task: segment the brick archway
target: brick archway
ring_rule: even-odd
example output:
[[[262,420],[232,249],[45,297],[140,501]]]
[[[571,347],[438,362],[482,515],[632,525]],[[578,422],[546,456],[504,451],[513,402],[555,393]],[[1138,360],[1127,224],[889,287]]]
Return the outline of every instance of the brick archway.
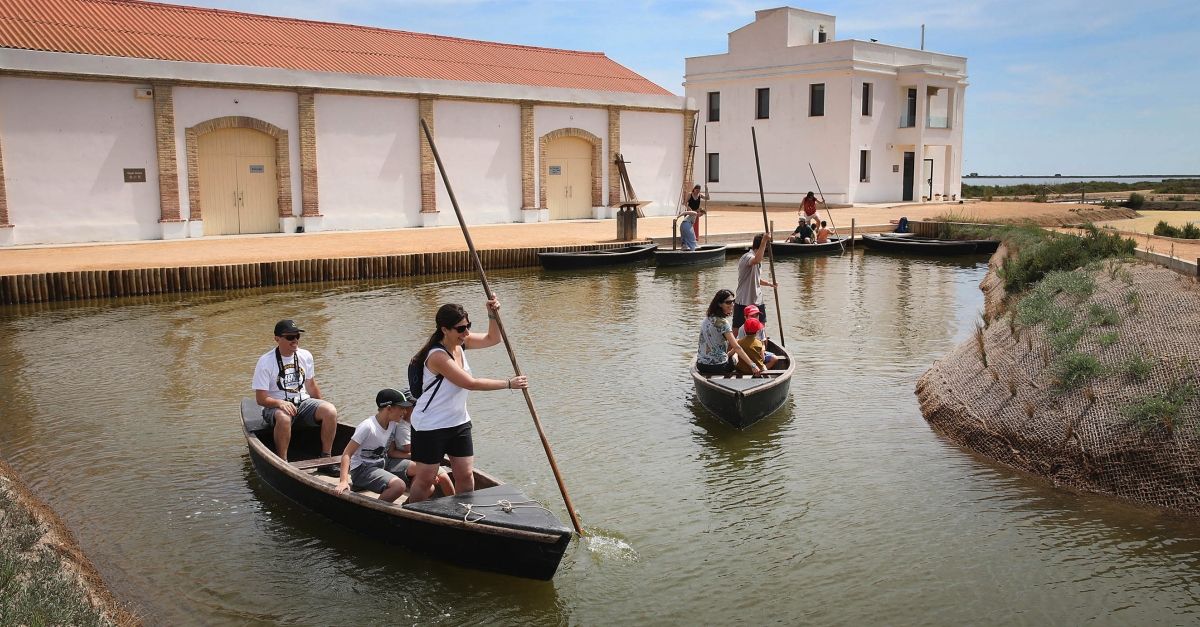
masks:
[[[265,121],[245,116],[226,116],[208,120],[185,129],[185,147],[186,151],[190,220],[203,220],[200,196],[198,141],[199,136],[218,130],[236,128],[245,128],[263,132],[275,139],[278,216],[283,217],[293,217],[291,192],[288,132]]]
[[[546,179],[548,172],[546,152],[548,142],[563,137],[573,137],[585,140],[591,144],[592,150],[591,202],[593,207],[601,207],[601,187],[604,162],[601,157],[602,141],[599,137],[583,129],[569,127],[551,131],[539,138],[539,206],[546,208]]]

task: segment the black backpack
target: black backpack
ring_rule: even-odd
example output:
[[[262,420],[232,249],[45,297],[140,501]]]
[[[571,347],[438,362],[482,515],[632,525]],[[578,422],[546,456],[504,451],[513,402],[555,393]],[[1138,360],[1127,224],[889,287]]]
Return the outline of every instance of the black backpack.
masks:
[[[423,379],[424,359],[419,360],[414,358],[408,366],[408,380],[410,393],[415,399],[421,397],[424,391],[423,384]],[[437,374],[431,387],[432,391],[426,405],[426,409],[440,388],[440,385],[444,378],[442,374]],[[438,348],[449,352],[441,343],[434,343],[429,349]],[[425,359],[428,359],[428,351],[424,355]]]

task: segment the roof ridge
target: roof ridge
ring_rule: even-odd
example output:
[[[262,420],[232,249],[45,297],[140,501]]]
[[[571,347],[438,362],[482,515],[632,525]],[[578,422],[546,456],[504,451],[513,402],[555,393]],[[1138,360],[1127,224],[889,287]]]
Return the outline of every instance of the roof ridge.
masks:
[[[466,42],[506,48],[546,51],[574,55],[585,56],[608,57],[604,52],[575,50],[499,42],[442,35],[412,31],[327,21],[276,16],[223,9],[171,4],[146,0],[72,0],[87,3],[149,7],[155,10],[165,10],[237,16],[259,20],[282,22],[294,22],[368,31],[403,34],[423,38]]]

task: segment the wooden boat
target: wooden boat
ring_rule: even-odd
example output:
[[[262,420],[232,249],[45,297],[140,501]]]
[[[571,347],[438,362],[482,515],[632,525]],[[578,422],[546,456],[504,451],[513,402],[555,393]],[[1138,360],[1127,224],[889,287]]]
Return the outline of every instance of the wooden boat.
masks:
[[[435,498],[416,504],[403,504],[404,496],[395,505],[379,500],[377,493],[366,491],[335,492],[337,478],[315,473],[320,468],[340,464],[340,455],[355,428],[339,422],[333,449],[335,457],[319,458],[319,434],[317,429],[294,430],[289,452],[290,463],[280,459],[274,451],[272,429],[261,419],[261,410],[252,398],[241,403],[242,422],[250,457],[256,471],[266,483],[299,504],[348,527],[388,543],[397,544],[466,566],[536,579],[551,580],[572,537],[572,527],[563,524],[552,512],[534,504],[520,489],[504,483],[482,471],[475,469],[475,491],[461,495]],[[502,501],[521,506],[506,509],[498,505]]]
[[[611,249],[573,252],[542,252],[538,253],[539,260],[545,269],[555,270],[560,269],[577,269],[636,262],[648,258],[654,254],[657,244],[648,243]]]
[[[727,246],[718,244],[706,244],[700,246],[695,250],[675,249],[677,250],[656,249],[654,253],[655,263],[660,266],[673,266],[694,265],[712,263],[723,263],[725,259]]]
[[[772,242],[772,252],[776,257],[784,256],[838,252],[842,252],[849,244],[848,238],[832,237],[828,242],[820,244],[810,244],[782,242]]]
[[[780,362],[764,377],[755,377],[739,374],[724,374],[710,375],[699,372],[693,359],[691,372],[698,399],[702,405],[721,420],[738,429],[744,429],[779,409],[786,401],[789,395],[791,378],[794,372],[794,364],[786,350],[768,339],[766,343],[766,350],[780,357]]]
[[[974,241],[943,240],[915,237],[908,234],[886,234],[863,234],[862,241],[867,247],[875,250],[926,255],[958,255],[975,254],[978,248]]]

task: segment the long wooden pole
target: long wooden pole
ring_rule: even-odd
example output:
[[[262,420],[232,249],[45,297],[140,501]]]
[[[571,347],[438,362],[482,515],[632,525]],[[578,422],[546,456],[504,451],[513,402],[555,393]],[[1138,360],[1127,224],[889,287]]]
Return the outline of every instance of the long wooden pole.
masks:
[[[764,223],[764,237],[773,237],[765,203],[765,194],[763,188],[760,163],[755,130],[752,125],[752,137],[762,212]],[[776,286],[772,288],[774,292],[779,332],[780,347],[785,347],[781,310],[775,270],[773,259],[773,245],[767,245],[767,251],[772,284]]]
[[[808,164],[816,185],[821,196],[821,202],[825,207],[828,218],[833,231],[836,237],[837,231],[833,219],[816,176],[815,171],[812,166],[810,161]],[[845,249],[845,244],[839,237],[839,246],[844,254]]]
[[[490,288],[486,275],[452,188],[445,169],[426,122],[422,119],[420,125],[432,152],[468,247],[471,259],[489,300],[494,299],[494,294]],[[575,531],[581,536],[585,535],[577,516],[549,443],[542,426],[528,388],[522,390],[542,445],[544,449],[556,480]],[[512,365],[517,376],[523,375],[502,322],[499,311],[492,312],[495,316],[494,321],[499,330]]]
[[[703,203],[704,209],[704,220],[705,228],[704,243],[708,245],[708,219],[707,204],[708,200],[707,179],[708,174],[707,171],[707,122],[704,128],[704,136],[703,145],[706,162],[705,174],[704,197]]]
[[[689,152],[685,164],[684,174],[690,173],[694,176],[694,155],[696,146],[695,141],[695,136],[698,124],[698,113],[693,118],[692,132],[690,137]],[[684,179],[677,209],[677,216],[683,212],[684,203],[691,189],[688,185],[689,181]]]

